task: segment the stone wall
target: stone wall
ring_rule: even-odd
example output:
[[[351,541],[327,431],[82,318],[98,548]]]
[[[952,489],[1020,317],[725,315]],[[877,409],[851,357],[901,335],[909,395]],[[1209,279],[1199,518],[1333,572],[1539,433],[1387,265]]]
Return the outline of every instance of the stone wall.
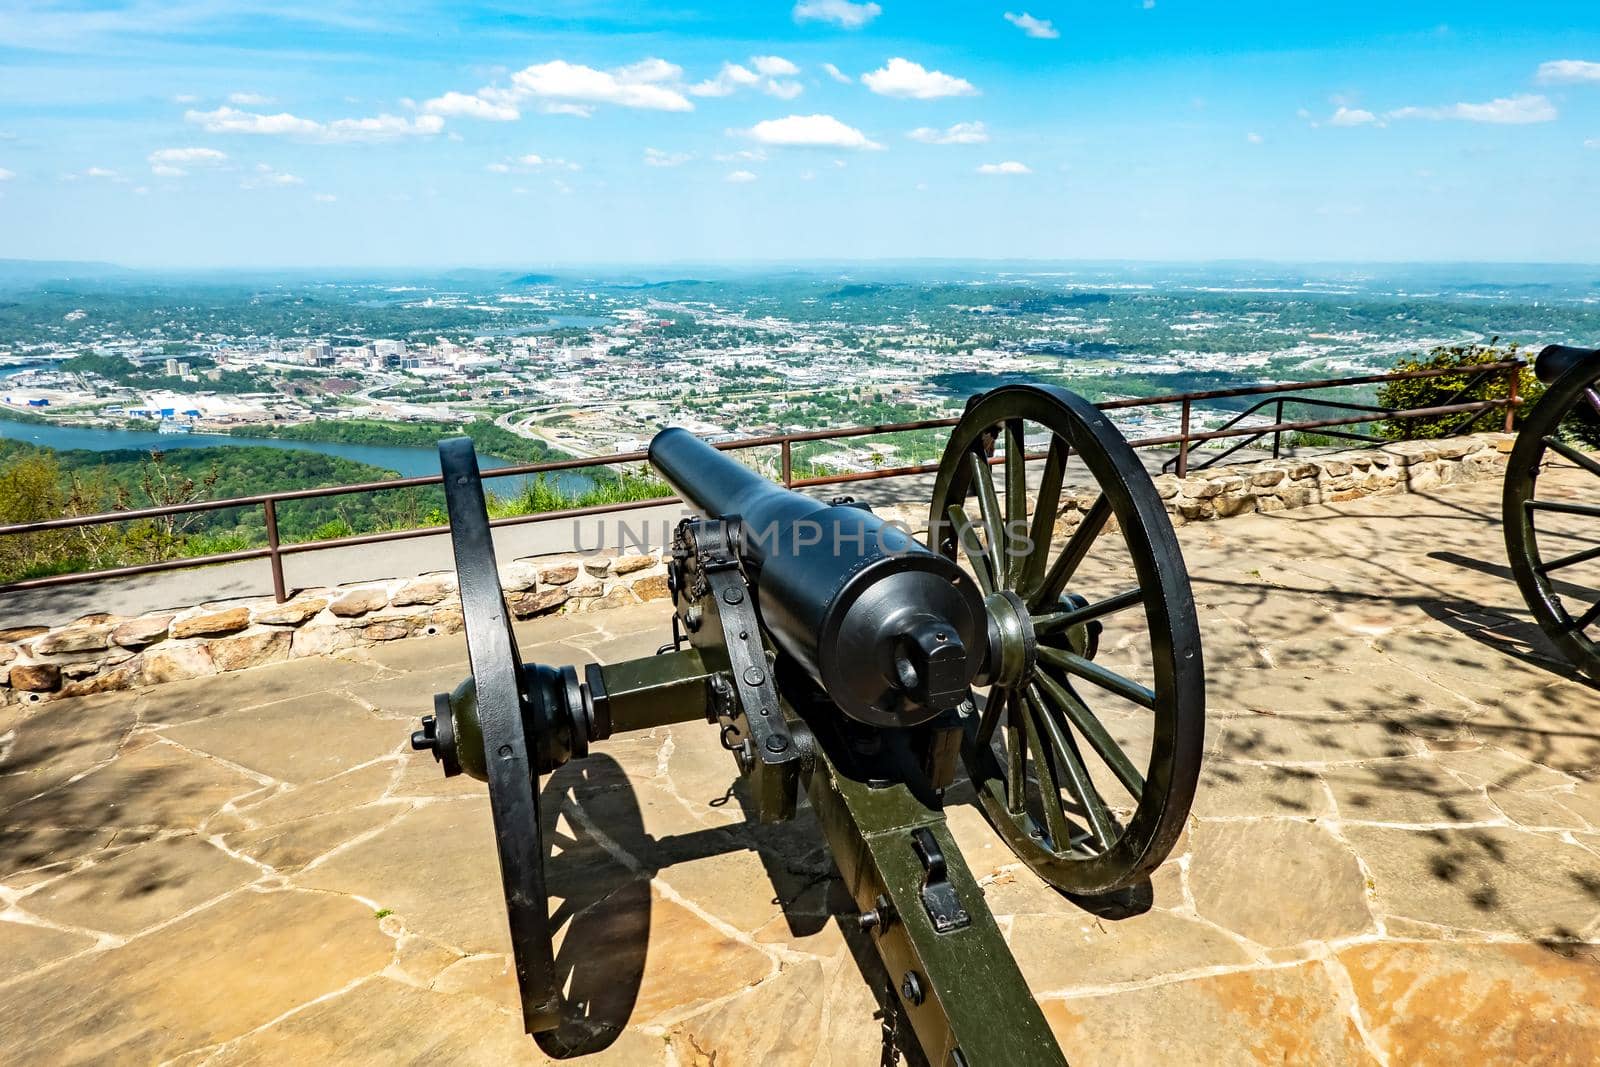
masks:
[[[20,627],[0,631],[0,702],[83,694],[180,680],[399,639],[459,631],[462,621],[454,574],[441,574],[301,592],[286,602],[234,601],[129,619],[93,613],[60,628]],[[1349,501],[1372,495],[1422,491],[1459,481],[1502,477],[1509,434],[1479,434],[1437,441],[1399,442],[1384,447],[1229,467],[1180,479],[1165,474],[1154,481],[1175,524]],[[658,553],[612,556],[519,558],[499,571],[513,613],[519,620],[556,612],[590,611],[668,598],[666,569]],[[876,509],[922,534],[927,526],[926,504],[905,504]],[[1055,530],[1064,536],[1092,502],[1087,499],[1064,498]]]
[[[59,628],[15,627],[0,632],[0,701],[34,701],[176,681],[404,638],[458,632],[463,623],[454,573],[437,573],[414,578],[301,591],[281,605],[269,599],[227,602],[131,618],[92,613]],[[668,598],[666,570],[659,553],[584,557],[554,556],[520,559],[500,567],[500,577],[513,613],[519,620],[557,612],[589,611]]]

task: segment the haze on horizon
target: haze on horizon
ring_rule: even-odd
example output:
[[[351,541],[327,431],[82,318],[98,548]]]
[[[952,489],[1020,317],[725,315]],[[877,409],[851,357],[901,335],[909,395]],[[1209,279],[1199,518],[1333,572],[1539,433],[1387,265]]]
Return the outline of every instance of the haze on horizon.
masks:
[[[513,12],[489,5],[351,0],[314,5],[131,0],[65,8],[49,0],[17,0],[0,13],[0,258],[107,261],[138,267],[402,267],[415,265],[755,263],[923,260],[1409,262],[1593,262],[1600,221],[1600,23],[1587,3],[1349,3],[1335,13],[1255,0],[1098,0],[1093,5],[830,0],[647,6],[592,0],[534,1]]]

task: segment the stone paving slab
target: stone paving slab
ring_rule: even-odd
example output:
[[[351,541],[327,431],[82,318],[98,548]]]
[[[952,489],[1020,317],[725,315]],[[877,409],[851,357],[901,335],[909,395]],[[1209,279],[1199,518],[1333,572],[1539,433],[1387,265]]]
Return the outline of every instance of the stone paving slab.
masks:
[[[1173,858],[1151,879],[1149,907],[1086,911],[1037,881],[967,803],[949,808],[950,826],[1072,1063],[1594,1063],[1600,1035],[1600,694],[1574,677],[1536,633],[1505,570],[1495,485],[1472,485],[1185,527],[1180,532],[1205,630],[1211,716],[1201,794]],[[460,636],[416,640],[149,689],[5,709],[0,720],[0,998],[0,1061],[7,1063],[542,1063],[520,1031],[487,801],[476,782],[444,779],[406,744],[411,720],[466,671]],[[780,827],[747,822],[732,763],[709,729],[694,724],[614,739],[542,783],[558,959],[579,1024],[564,1033],[597,1064],[873,1066],[881,1055],[877,973],[808,808]],[[556,664],[649,655],[667,635],[663,604],[520,624],[524,658]]]

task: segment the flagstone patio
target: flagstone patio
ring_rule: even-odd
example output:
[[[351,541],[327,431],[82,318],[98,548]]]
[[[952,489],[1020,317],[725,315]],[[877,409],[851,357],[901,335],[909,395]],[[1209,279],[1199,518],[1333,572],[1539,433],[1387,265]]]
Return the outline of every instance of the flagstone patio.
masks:
[[[1530,624],[1506,567],[1493,482],[1183,527],[1181,535],[1205,630],[1209,688],[1208,761],[1188,832],[1140,901],[1089,910],[1046,888],[1012,857],[958,790],[949,821],[1072,1063],[1594,1062],[1600,1027],[1600,695],[1561,664]],[[9,1063],[542,1063],[520,1026],[487,802],[477,782],[444,778],[406,743],[415,718],[464,674],[464,642],[454,635],[128,692],[0,709],[0,1060]],[[548,871],[563,927],[557,950],[597,1063],[877,1065],[882,1045],[877,996],[884,985],[807,810],[792,824],[767,828],[745,821],[732,762],[703,724],[616,738],[543,784],[556,844]],[[667,606],[659,604],[538,621],[519,628],[525,658],[555,664],[648,655],[666,638]]]

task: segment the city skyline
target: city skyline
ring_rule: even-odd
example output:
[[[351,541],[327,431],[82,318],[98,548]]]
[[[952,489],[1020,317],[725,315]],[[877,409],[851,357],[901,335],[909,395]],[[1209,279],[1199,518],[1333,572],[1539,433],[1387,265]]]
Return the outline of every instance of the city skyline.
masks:
[[[145,267],[375,266],[955,259],[1591,262],[1600,213],[1600,30],[1578,31],[1579,4],[1355,6],[1319,19],[1267,5],[1128,0],[1099,4],[969,5],[826,0],[637,11],[611,3],[545,3],[514,13],[485,6],[330,4],[313,8],[131,3],[71,9],[27,0],[0,18],[0,257],[103,260]]]

